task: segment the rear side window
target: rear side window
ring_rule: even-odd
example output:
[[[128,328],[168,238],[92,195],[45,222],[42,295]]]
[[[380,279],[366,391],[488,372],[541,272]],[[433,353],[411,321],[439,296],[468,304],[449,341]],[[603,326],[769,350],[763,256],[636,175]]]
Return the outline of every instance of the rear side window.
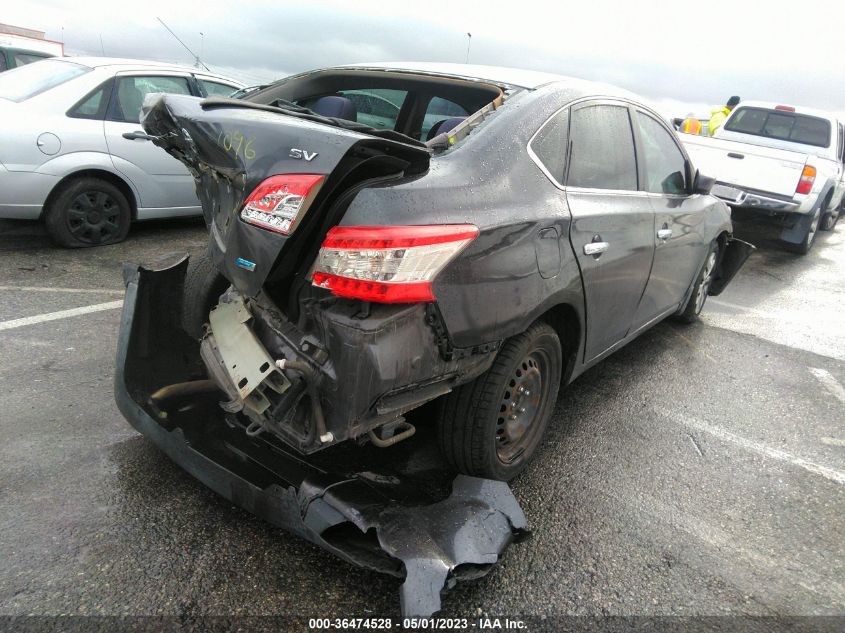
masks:
[[[93,119],[103,119],[108,102],[108,97],[111,92],[112,80],[110,79],[87,95],[68,111],[67,115],[72,118]]]
[[[46,59],[36,64],[31,64],[6,71],[0,75],[0,97],[17,102],[21,102],[67,82],[92,70],[91,68],[63,60]]]
[[[109,118],[118,121],[138,123],[144,99],[149,93],[191,94],[187,77],[146,75],[144,76],[125,76],[117,78],[117,87],[114,94]]]
[[[15,64],[18,67],[49,58],[49,55],[29,54],[30,53],[14,52]]]
[[[6,57],[4,51],[0,50],[0,72],[7,70],[8,67]]]
[[[724,130],[821,147],[830,147],[831,127],[829,121],[816,117],[784,111],[761,108],[745,107],[738,110],[724,126]]]
[[[529,145],[531,151],[547,173],[556,183],[562,183],[564,179],[569,121],[569,110],[563,110],[552,117],[539,129]]]
[[[567,185],[574,187],[613,190],[637,191],[637,169],[633,137],[628,108],[624,106],[606,105],[580,107],[571,113],[570,138],[572,147]]]
[[[639,126],[642,151],[647,176],[643,187],[647,192],[675,195],[683,195],[687,194],[686,171],[686,160],[671,135],[658,121],[643,113],[637,111],[637,119]]]
[[[229,85],[224,84],[202,79],[197,80],[204,89],[207,96],[211,97],[212,96],[229,97],[234,92],[238,89]]]

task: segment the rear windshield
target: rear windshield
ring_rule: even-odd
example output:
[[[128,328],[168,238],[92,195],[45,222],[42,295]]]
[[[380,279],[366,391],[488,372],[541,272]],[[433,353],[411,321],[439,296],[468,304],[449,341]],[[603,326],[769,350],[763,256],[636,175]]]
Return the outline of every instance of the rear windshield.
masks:
[[[744,107],[738,109],[726,124],[725,130],[826,148],[830,146],[831,128],[829,121],[816,117],[779,110],[772,110],[761,108]]]
[[[65,61],[50,59],[46,59],[7,71],[0,74],[0,98],[18,102],[23,101],[92,70],[88,67]]]

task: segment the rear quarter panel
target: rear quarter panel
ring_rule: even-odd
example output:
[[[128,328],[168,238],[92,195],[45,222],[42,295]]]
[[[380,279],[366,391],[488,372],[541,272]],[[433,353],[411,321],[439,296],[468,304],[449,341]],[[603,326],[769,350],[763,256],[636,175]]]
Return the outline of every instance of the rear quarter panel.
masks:
[[[580,273],[569,243],[570,216],[563,192],[556,188],[533,162],[527,152],[528,140],[544,121],[559,108],[581,95],[549,86],[538,91],[516,95],[458,145],[432,160],[430,170],[424,175],[399,185],[369,188],[359,193],[343,217],[343,225],[383,225],[471,223],[480,228],[480,235],[435,280],[434,288],[439,308],[454,344],[464,348],[499,340],[523,332],[537,318],[556,305],[566,303],[577,312],[583,332],[583,292]],[[548,237],[557,233],[556,246]]]

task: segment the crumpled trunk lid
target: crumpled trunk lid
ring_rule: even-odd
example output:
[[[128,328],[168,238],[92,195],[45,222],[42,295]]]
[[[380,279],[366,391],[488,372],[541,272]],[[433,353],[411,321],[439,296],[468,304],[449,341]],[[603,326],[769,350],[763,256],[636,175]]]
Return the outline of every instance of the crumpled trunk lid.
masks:
[[[154,142],[186,165],[197,179],[197,192],[210,233],[210,252],[220,272],[245,296],[255,296],[271,274],[278,278],[301,266],[305,255],[342,216],[342,211],[333,218],[331,212],[342,193],[370,179],[426,170],[430,153],[424,148],[302,118],[279,109],[231,100],[209,100],[179,95],[154,95],[145,102],[142,117],[143,128],[155,138]],[[319,191],[292,234],[285,235],[250,225],[240,219],[240,212],[250,193],[271,175],[310,174],[325,176]]]

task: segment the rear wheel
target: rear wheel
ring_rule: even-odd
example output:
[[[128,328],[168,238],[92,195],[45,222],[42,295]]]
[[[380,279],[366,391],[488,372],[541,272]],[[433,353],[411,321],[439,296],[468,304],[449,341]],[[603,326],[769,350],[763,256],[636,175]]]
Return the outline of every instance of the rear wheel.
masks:
[[[547,426],[556,402],[562,375],[562,353],[560,341],[554,329],[546,323],[537,322],[524,333],[508,340],[498,354],[490,369],[472,382],[457,389],[442,399],[438,427],[438,437],[443,454],[457,471],[469,475],[509,481],[523,470],[535,453]]]
[[[194,338],[200,338],[212,307],[218,303],[219,298],[228,287],[229,283],[223,275],[219,273],[208,254],[204,251],[191,254],[183,288],[182,322],[184,331]]]
[[[50,204],[45,216],[45,223],[49,236],[58,245],[69,248],[90,247],[111,244],[123,241],[127,236],[131,221],[131,208],[127,199],[120,189],[111,183],[98,178],[79,178],[65,184]]]
[[[823,208],[819,208],[813,214],[806,232],[801,242],[797,244],[790,243],[786,243],[786,248],[798,254],[805,255],[809,253],[815,241],[823,212]]]
[[[821,230],[832,231],[835,227],[842,212],[843,208],[845,208],[845,198],[837,209],[827,211],[823,216],[820,226]]]

